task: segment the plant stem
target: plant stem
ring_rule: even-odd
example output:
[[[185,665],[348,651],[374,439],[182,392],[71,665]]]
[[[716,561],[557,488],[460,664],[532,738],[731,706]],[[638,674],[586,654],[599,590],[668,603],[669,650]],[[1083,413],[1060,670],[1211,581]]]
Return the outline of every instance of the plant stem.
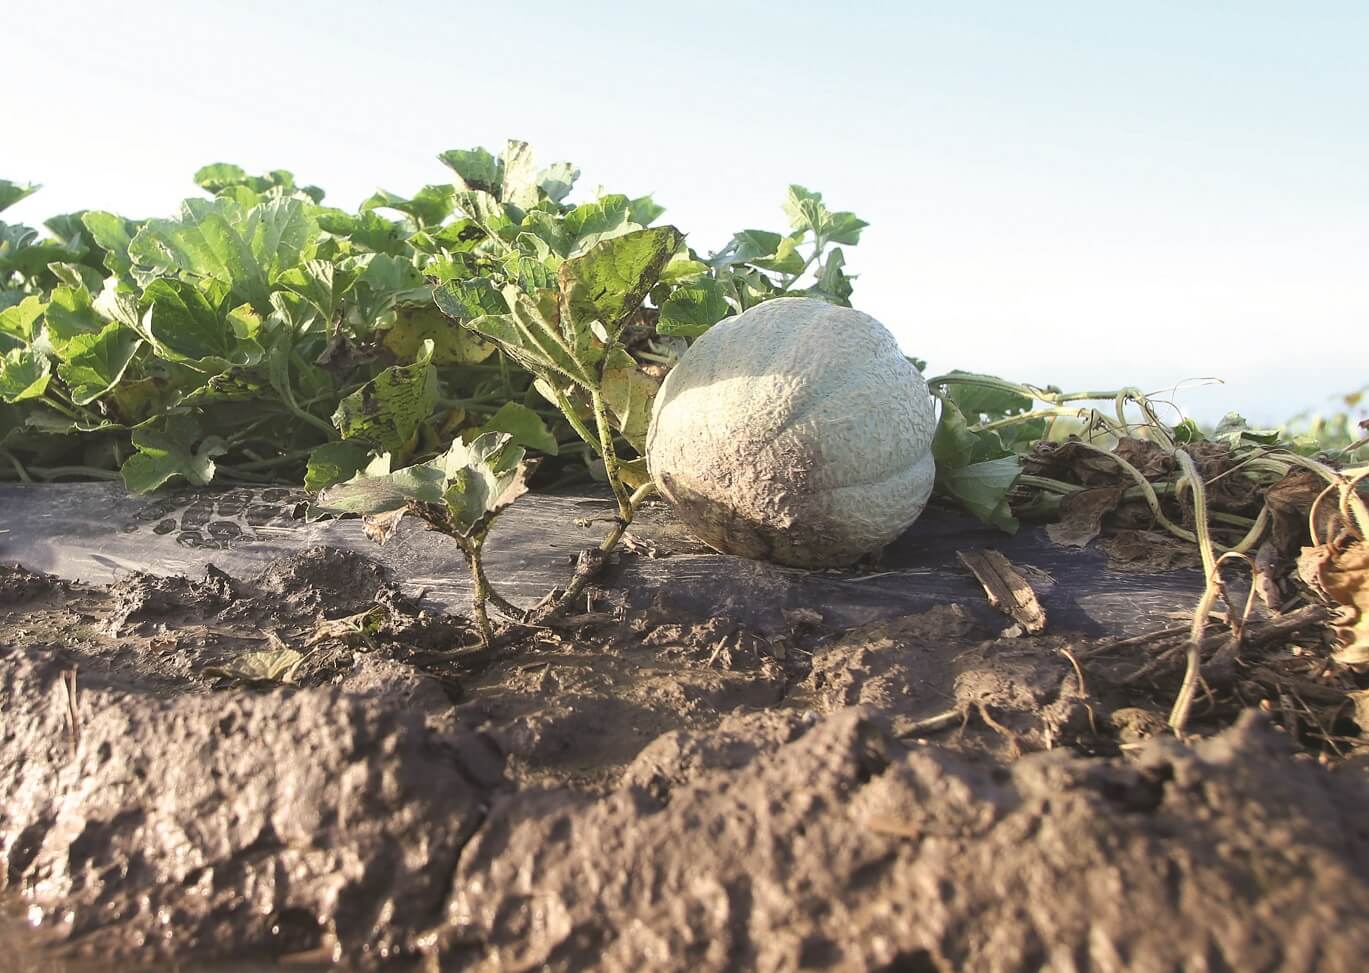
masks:
[[[248,471],[272,469],[287,465],[308,457],[313,453],[313,448],[307,448],[284,453],[275,457],[253,460],[249,462],[238,464],[227,468],[236,471]]]
[[[1201,658],[1200,646],[1211,609],[1223,589],[1208,529],[1205,487],[1192,459],[1185,450],[1176,450],[1174,455],[1184,473],[1181,483],[1186,483],[1193,493],[1196,534],[1205,573],[1205,589],[1194,614],[1188,642],[1186,670],[1181,687],[1170,714],[1169,725],[1176,735],[1183,734],[1200,674]]]
[[[602,450],[601,441],[591,432],[578,415],[573,405],[559,388],[554,388],[557,406],[568,422],[580,437],[597,452]]]
[[[619,511],[619,518],[625,528],[631,521],[633,514],[633,508],[623,485],[606,406],[601,392],[596,389],[590,391],[591,401],[599,434],[600,452],[603,458],[608,481],[618,505]]]
[[[487,602],[490,598],[491,590],[481,562],[481,549],[483,545],[483,537],[469,539],[457,538],[470,569],[474,585],[472,597],[473,610],[479,631],[482,648],[489,650],[494,636],[487,609]]]
[[[11,463],[20,481],[26,483],[32,483],[32,479],[23,465],[14,455],[7,450],[0,449],[0,458],[4,458]]]
[[[120,479],[120,472],[90,466],[72,465],[70,466],[42,467],[29,467],[29,473],[42,480],[49,480],[65,476],[77,476],[91,479],[108,480],[112,481]]]

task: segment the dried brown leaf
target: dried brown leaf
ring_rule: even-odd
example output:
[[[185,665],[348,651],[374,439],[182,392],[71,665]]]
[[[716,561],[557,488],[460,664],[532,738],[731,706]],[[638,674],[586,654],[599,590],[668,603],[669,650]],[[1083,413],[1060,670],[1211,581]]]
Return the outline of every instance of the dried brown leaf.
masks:
[[[1362,539],[1339,548],[1328,546],[1331,555],[1322,561],[1318,575],[1322,587],[1333,600],[1345,607],[1341,617],[1332,624],[1341,646],[1334,653],[1335,660],[1348,665],[1369,665],[1369,544]]]
[[[1085,547],[1101,532],[1103,518],[1117,507],[1125,488],[1121,484],[1082,490],[1065,496],[1060,505],[1058,522],[1049,524],[1046,529],[1048,535],[1053,542],[1062,546]]]

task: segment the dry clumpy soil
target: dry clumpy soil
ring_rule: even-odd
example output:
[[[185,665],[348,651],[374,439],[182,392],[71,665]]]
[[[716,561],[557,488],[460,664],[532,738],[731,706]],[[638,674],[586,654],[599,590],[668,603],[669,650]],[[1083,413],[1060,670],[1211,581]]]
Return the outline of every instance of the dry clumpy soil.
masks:
[[[370,559],[317,548],[272,565],[257,579],[129,577],[105,589],[0,567],[0,888],[40,923],[46,958],[68,956],[71,970],[166,968],[169,961],[311,964],[451,970],[1188,970],[1362,970],[1369,944],[1369,778],[1353,759],[1326,770],[1251,710],[1190,747],[1165,736],[1159,701],[1122,688],[1079,642],[1056,636],[1003,639],[956,605],[844,632],[825,631],[814,612],[795,612],[789,633],[761,638],[730,617],[690,618],[666,598],[632,615],[603,590],[570,625],[526,634],[495,655],[447,651],[471,640],[464,622],[408,602]],[[260,662],[299,651],[288,686],[266,680]]]

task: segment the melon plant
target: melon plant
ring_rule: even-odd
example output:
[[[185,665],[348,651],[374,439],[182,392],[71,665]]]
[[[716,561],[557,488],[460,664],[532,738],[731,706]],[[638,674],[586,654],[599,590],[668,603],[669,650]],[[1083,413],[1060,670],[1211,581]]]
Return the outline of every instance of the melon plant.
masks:
[[[925,381],[881,323],[860,311],[809,298],[777,298],[723,321],[700,336],[669,374],[656,397],[647,440],[648,469],[659,491],[698,537],[721,552],[803,567],[844,566],[895,539],[922,514],[931,493],[936,472],[930,448],[937,420]]]

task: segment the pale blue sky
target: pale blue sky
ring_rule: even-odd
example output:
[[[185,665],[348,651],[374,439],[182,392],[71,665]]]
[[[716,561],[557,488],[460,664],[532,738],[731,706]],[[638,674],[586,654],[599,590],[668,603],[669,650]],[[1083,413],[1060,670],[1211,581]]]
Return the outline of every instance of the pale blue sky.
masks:
[[[653,191],[698,249],[714,249],[740,227],[781,228],[784,186],[798,181],[872,223],[848,260],[860,275],[855,298],[937,371],[960,367],[1075,387],[1166,386],[1194,376],[1224,376],[1227,386],[1181,391],[1178,400],[1203,419],[1236,407],[1258,421],[1275,421],[1369,380],[1369,2],[1005,2],[885,3],[550,3],[200,2],[40,2],[7,5],[0,45],[7,77],[0,176],[42,182],[46,188],[5,215],[34,222],[56,212],[92,206],[143,216],[172,212],[200,164],[230,160],[255,171],[281,166],[328,189],[330,203],[352,208],[379,186],[404,194],[447,175],[434,157],[440,150],[526,138],[545,162],[568,158],[583,168],[582,190]]]

